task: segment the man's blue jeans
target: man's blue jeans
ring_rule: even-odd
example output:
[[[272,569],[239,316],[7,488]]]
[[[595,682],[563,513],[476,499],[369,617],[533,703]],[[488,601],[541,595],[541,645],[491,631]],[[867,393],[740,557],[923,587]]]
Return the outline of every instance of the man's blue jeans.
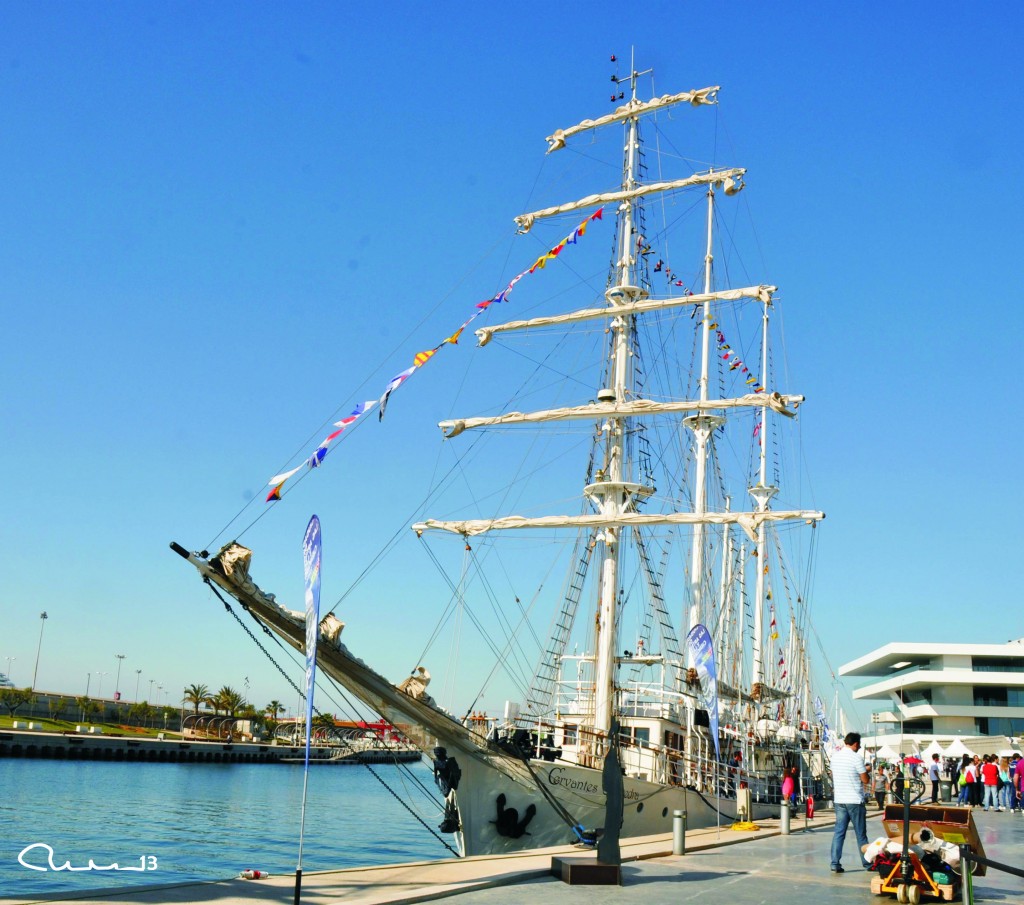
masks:
[[[866,808],[864,804],[847,804],[835,803],[834,808],[836,817],[835,828],[831,850],[831,867],[834,871],[840,865],[843,846],[848,827],[852,823],[859,848],[858,852],[861,863],[865,864],[862,850],[868,843],[866,828]]]

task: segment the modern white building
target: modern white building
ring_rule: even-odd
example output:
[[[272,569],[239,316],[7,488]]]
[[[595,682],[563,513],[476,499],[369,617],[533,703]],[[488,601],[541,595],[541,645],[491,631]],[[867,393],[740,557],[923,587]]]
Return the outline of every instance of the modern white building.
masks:
[[[980,736],[1011,737],[1024,735],[1024,639],[998,644],[892,642],[840,667],[839,676],[869,678],[853,692],[853,699],[873,702],[872,727],[863,732],[866,748],[886,744],[898,751],[925,746],[933,740],[946,745],[954,739]]]

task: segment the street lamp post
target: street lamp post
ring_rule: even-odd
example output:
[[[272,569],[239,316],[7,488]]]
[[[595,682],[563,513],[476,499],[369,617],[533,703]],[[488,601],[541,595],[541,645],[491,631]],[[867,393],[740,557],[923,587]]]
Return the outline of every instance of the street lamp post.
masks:
[[[899,702],[900,716],[900,754],[901,760],[904,756],[903,748],[904,746],[904,711],[903,688],[901,683],[899,694],[900,704]]]
[[[31,689],[33,691],[35,690],[43,633],[45,622],[48,618],[46,611],[40,613],[41,624],[39,640],[37,650],[37,654]]]
[[[17,659],[17,657],[10,656],[6,657],[7,663],[7,671],[6,673],[7,679],[13,683],[13,681],[11,678],[11,665],[13,661]]]
[[[125,659],[126,655],[120,654],[116,654],[115,656],[118,660],[118,664],[115,685],[115,700],[119,700],[119,678],[123,660]]]
[[[98,677],[98,687],[97,694],[98,698],[102,698],[102,678],[110,673],[103,671],[97,671],[96,674]]]
[[[138,703],[139,684],[141,677],[142,669],[136,669],[137,679],[136,693],[135,698],[135,702]]]
[[[151,678],[149,681],[149,694],[148,701],[152,703],[152,699],[153,685],[156,680]]]

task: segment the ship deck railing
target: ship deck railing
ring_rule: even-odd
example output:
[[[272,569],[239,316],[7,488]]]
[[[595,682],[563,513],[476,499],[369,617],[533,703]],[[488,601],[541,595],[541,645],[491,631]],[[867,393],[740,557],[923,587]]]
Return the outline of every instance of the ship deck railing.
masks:
[[[619,755],[627,775],[661,784],[692,787],[703,794],[733,798],[741,782],[745,784],[756,803],[778,804],[781,800],[781,786],[784,764],[781,759],[769,769],[748,769],[752,755],[765,750],[753,744],[742,746],[738,737],[731,745],[726,738],[719,760],[709,733],[699,729],[690,736],[690,753],[686,751],[685,734],[675,735],[676,745],[662,744],[638,733],[643,727],[621,726],[619,737]],[[604,736],[582,725],[560,719],[532,724],[531,732],[542,731],[535,739],[550,738],[563,748],[559,760],[597,769],[601,769],[606,748]],[[819,800],[829,795],[830,783],[821,752],[807,747],[791,750],[799,766],[798,793],[801,798],[812,795]],[[738,768],[730,762],[731,753],[745,747],[748,760]],[[536,758],[541,758],[546,745],[538,743]]]

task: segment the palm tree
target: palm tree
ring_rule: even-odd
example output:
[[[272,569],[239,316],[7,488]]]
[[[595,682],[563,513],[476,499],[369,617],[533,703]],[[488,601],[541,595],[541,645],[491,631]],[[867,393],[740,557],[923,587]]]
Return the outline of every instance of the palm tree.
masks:
[[[312,720],[313,725],[319,727],[319,728],[332,729],[336,728],[336,722],[333,715],[324,713],[318,713]]]
[[[198,714],[200,705],[207,703],[210,693],[208,686],[204,684],[192,684],[186,688],[184,697],[185,701],[194,707],[194,713]]]
[[[217,704],[217,708],[224,711],[226,715],[234,717],[245,704],[243,696],[229,686],[223,686],[216,694]]]
[[[324,713],[319,713],[313,717],[312,723],[313,737],[324,741],[329,744],[333,741],[337,741],[337,728],[335,719],[333,715]]]
[[[267,733],[272,736],[279,724],[278,717],[286,709],[282,703],[275,699],[265,706],[264,711],[265,718],[263,724]]]

